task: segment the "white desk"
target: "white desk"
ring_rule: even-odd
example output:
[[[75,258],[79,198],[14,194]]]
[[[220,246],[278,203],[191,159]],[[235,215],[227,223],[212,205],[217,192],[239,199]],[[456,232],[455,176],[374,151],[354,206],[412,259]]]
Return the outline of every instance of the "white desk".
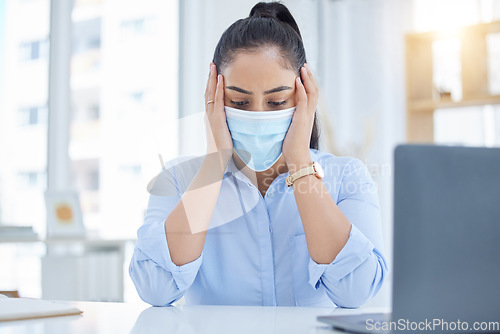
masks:
[[[297,333],[303,334],[316,333],[334,333],[327,324],[320,323],[316,319],[317,315],[340,314],[351,314],[355,313],[381,311],[381,309],[371,309],[355,310],[328,308],[282,307],[226,306],[191,306],[154,308],[139,304],[88,302],[68,302],[85,312],[81,315],[49,318],[0,323],[0,333],[17,334],[23,333],[54,334],[91,333],[95,334],[152,333],[162,333],[175,334],[182,333],[197,334],[210,333],[217,334],[234,333],[251,334],[280,333],[292,334]]]

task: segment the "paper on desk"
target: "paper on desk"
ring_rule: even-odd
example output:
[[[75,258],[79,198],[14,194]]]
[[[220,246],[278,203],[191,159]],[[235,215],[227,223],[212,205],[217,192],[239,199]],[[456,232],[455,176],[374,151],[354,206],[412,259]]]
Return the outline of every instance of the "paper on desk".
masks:
[[[80,314],[83,312],[77,308],[67,305],[50,301],[25,298],[0,298],[0,321],[7,321],[27,319],[51,317],[67,315],[75,315]]]

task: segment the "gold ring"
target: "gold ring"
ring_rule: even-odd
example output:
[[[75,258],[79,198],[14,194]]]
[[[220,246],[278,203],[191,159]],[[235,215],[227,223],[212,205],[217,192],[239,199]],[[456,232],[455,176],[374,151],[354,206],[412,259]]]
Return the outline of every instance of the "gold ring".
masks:
[[[214,100],[210,100],[206,102],[208,103],[206,104],[214,103]]]

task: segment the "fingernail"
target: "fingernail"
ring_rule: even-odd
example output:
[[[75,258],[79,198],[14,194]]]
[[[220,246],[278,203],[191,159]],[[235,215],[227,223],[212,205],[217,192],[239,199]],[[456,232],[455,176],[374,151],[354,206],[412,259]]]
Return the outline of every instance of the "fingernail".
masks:
[[[217,77],[217,83],[219,83],[221,75],[219,74]]]
[[[304,66],[305,67],[308,69],[309,69],[309,67],[307,63],[305,63]]]

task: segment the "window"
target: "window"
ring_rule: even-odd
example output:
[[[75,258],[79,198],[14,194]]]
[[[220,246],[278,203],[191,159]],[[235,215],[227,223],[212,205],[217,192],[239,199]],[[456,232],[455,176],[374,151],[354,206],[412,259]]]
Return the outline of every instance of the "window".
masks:
[[[155,33],[156,28],[155,26],[156,22],[154,17],[149,17],[147,18],[143,18],[128,20],[124,20],[120,25],[120,29],[122,34],[125,38],[130,37],[134,35],[147,34],[151,34]]]
[[[78,190],[85,227],[105,238],[134,237],[143,220],[148,198],[146,185],[159,171],[158,152],[167,158],[176,156],[178,147],[176,126],[177,116],[177,72],[171,69],[178,61],[178,2],[161,0],[104,2],[100,0],[75,0],[72,15],[72,45],[67,46],[72,53],[70,87],[71,94],[69,151],[71,180],[68,188]],[[48,77],[50,0],[23,1],[6,0],[0,2],[0,161],[0,223],[20,225],[32,225],[41,237],[45,236],[45,209],[44,196],[47,180],[47,152],[58,147],[47,147]],[[40,280],[32,270],[35,265],[30,264],[12,275],[1,272],[0,288],[20,288],[21,295],[37,298],[41,296]],[[18,277],[29,277],[31,281],[18,287]],[[138,299],[132,286],[124,289],[130,289],[132,298]],[[140,13],[141,18],[130,18],[130,13]],[[127,111],[126,117],[120,117],[122,109]],[[6,262],[0,256],[0,267]],[[156,29],[160,21],[163,29]]]
[[[90,50],[99,49],[101,45],[101,17],[97,17],[75,22],[73,26],[73,54],[82,54]]]
[[[48,84],[49,30],[50,4],[48,0],[27,1],[11,0],[2,0],[0,4],[0,180],[0,224],[33,226],[34,231],[43,237],[45,233],[45,210],[44,193],[46,189],[47,145],[47,116]],[[24,243],[22,245],[2,244],[0,252],[0,289],[18,289],[21,296],[41,298],[40,272],[40,255],[44,253],[40,245]]]
[[[172,124],[177,118],[177,74],[170,67],[177,62],[177,2],[158,0],[149,0],[145,3],[131,1],[102,3],[98,1],[79,1],[75,2],[72,15],[73,25],[73,47],[71,81],[72,116],[70,142],[70,156],[74,187],[79,191],[84,222],[88,229],[96,230],[104,236],[135,236],[137,230],[142,223],[148,197],[145,187],[150,179],[159,171],[158,151],[169,151],[172,157],[177,153],[177,141],[162,140],[167,134],[151,130],[156,127],[165,132],[166,124]],[[156,29],[157,22],[161,22],[165,29]],[[131,13],[140,13],[140,17],[131,17]]]
[[[45,213],[44,192],[46,188],[47,144],[48,59],[49,43],[45,36],[49,36],[49,20],[50,4],[48,0],[41,0],[29,2],[20,2],[16,0],[0,1],[0,63],[0,161],[0,222],[15,225],[31,225],[42,237],[45,232]],[[25,66],[26,62],[37,60],[35,66]],[[28,127],[31,131],[19,131],[20,127]],[[32,12],[26,12],[29,7]],[[19,52],[21,57],[16,56]],[[9,57],[4,55],[15,55]]]
[[[130,94],[130,97],[133,102],[137,103],[141,103],[144,95],[144,92],[140,91],[139,92],[135,92]]]
[[[46,105],[42,106],[36,106],[20,108],[19,111],[19,126],[42,125],[46,125],[47,123],[48,110]]]
[[[19,172],[18,175],[18,188],[24,190],[28,189],[32,189],[43,188],[45,184],[45,172],[37,171],[30,171],[28,172]]]
[[[48,45],[48,40],[44,39],[46,40],[41,40],[29,42],[25,42],[20,44],[20,61],[28,61],[42,59],[47,59],[49,50]]]

